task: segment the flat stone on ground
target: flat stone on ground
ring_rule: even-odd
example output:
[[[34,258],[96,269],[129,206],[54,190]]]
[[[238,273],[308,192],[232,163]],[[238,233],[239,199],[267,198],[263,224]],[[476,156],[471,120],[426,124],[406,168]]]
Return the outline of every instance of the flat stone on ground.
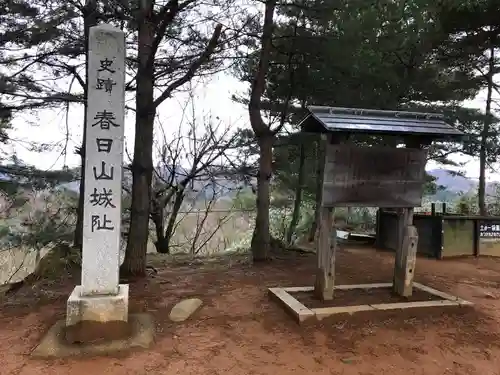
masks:
[[[147,348],[153,343],[155,326],[152,317],[148,314],[131,314],[128,320],[131,330],[131,335],[126,339],[116,340],[105,342],[101,342],[94,344],[69,344],[65,339],[65,329],[66,327],[64,319],[52,326],[43,338],[41,342],[34,350],[31,354],[33,357],[40,358],[80,356],[88,356],[107,355],[116,352],[129,349]]]
[[[175,322],[180,322],[184,321],[190,317],[202,304],[202,300],[195,298],[189,298],[191,299],[186,299],[176,304],[172,309],[169,316],[170,319]]]

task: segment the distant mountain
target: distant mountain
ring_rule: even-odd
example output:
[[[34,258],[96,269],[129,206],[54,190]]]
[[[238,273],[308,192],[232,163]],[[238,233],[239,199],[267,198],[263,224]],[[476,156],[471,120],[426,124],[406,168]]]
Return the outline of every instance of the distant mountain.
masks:
[[[444,186],[446,189],[429,198],[438,201],[448,201],[452,200],[461,193],[466,193],[473,189],[477,188],[478,182],[472,179],[458,175],[452,171],[444,169],[435,169],[426,172],[436,178],[437,185]],[[197,199],[209,199],[215,194],[220,197],[227,196],[240,188],[247,186],[244,182],[222,177],[218,177],[213,179],[201,177],[197,179],[188,185],[187,189],[191,197]],[[163,179],[168,180],[172,173],[174,173],[174,179],[179,182],[189,173],[183,167],[179,167],[174,171],[168,168],[164,168],[160,173]],[[74,181],[62,184],[59,187],[78,193],[79,189],[79,180]],[[127,181],[127,185],[131,186],[131,173],[125,170],[125,181]],[[487,185],[487,193],[493,193],[494,184],[490,182]]]
[[[436,178],[435,182],[439,186],[444,186],[446,190],[439,191],[434,195],[428,198],[434,201],[452,201],[460,194],[466,193],[477,188],[479,181],[455,174],[455,172],[444,169],[434,169],[426,172]],[[487,182],[486,187],[486,194],[495,194],[496,186],[495,188],[496,181],[494,182]]]
[[[65,189],[75,193],[79,193],[79,191],[80,181],[78,180],[74,181],[73,181],[61,184],[56,187],[59,189]]]
[[[240,180],[222,176],[220,177],[211,178],[207,177],[199,177],[193,180],[186,188],[189,197],[196,200],[204,200],[211,199],[214,197],[221,198],[230,196],[238,190],[250,186],[245,182]],[[173,180],[178,183],[184,179],[188,174],[188,170],[181,167],[177,167],[174,172],[173,168],[168,168],[164,167],[157,171],[158,175],[165,181],[170,181],[173,174]],[[61,189],[66,189],[73,192],[78,193],[80,181],[76,180],[71,182],[61,184],[57,187]],[[131,171],[124,170],[124,178],[125,184],[131,187],[132,183]]]
[[[440,185],[446,187],[446,190],[456,193],[465,193],[477,187],[477,182],[473,180],[463,176],[458,175],[451,171],[443,169],[437,169],[428,171],[428,175],[429,174],[437,179],[435,181],[438,186]]]

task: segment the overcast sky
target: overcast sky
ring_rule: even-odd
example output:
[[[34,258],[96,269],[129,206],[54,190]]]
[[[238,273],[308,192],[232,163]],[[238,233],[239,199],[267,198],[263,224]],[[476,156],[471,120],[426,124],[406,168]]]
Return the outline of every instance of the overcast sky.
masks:
[[[10,148],[15,151],[18,157],[26,163],[44,169],[61,168],[65,164],[70,167],[79,166],[79,156],[75,155],[73,151],[81,143],[83,119],[83,106],[73,105],[67,114],[67,110],[46,110],[38,111],[36,115],[25,113],[17,113],[13,121],[13,129],[10,133],[12,140]],[[217,117],[225,124],[230,127],[244,127],[248,121],[248,113],[244,107],[231,101],[231,95],[245,90],[245,86],[232,77],[226,74],[219,74],[208,82],[200,83],[193,85],[192,94],[198,120],[209,115]],[[190,101],[188,92],[182,92],[176,94],[173,98],[167,99],[159,108],[157,115],[168,137],[176,135],[180,125],[190,120],[191,114],[185,110],[186,104]],[[127,151],[132,154],[133,148],[135,113],[128,110],[125,120],[125,139]],[[53,151],[40,153],[29,150],[29,141],[35,141],[39,143],[56,143],[57,147]],[[66,147],[68,151],[66,157],[61,156],[61,152]],[[71,135],[66,145],[67,133]],[[182,87],[187,91],[190,86],[186,85]]]
[[[75,106],[70,109],[68,117],[65,111],[43,110],[35,116],[25,113],[17,114],[13,122],[14,130],[10,133],[13,140],[11,147],[23,161],[42,169],[60,168],[65,164],[70,167],[79,165],[78,156],[73,153],[74,148],[81,143],[83,115],[83,106]],[[230,127],[242,127],[249,126],[248,119],[248,113],[245,107],[231,101],[231,95],[245,90],[245,86],[240,83],[228,74],[219,74],[208,83],[198,84],[194,89],[196,111],[198,116],[210,114],[218,117]],[[167,134],[174,134],[183,120],[183,116],[188,94],[179,94],[172,98],[167,100],[159,107],[159,118]],[[467,162],[466,166],[462,169],[470,178],[477,178],[479,174],[479,160],[457,155],[452,158],[460,162]],[[134,115],[131,111],[126,117],[125,123],[126,147],[129,153],[133,151],[134,128]],[[30,141],[35,141],[45,143],[57,143],[58,147],[54,151],[41,153],[30,151],[27,146]],[[483,109],[485,93],[481,93],[475,100],[466,103],[467,106]],[[500,180],[500,173],[488,173],[488,179]],[[432,169],[440,167],[431,161],[426,169]],[[69,150],[65,158],[60,153],[65,146]],[[66,146],[66,137],[68,127],[70,137]]]

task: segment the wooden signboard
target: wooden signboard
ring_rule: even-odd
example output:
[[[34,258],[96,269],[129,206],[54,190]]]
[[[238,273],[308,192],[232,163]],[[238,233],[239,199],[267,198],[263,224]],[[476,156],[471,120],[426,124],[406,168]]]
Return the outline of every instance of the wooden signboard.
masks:
[[[362,147],[354,145],[343,144],[339,145],[328,145],[326,155],[323,183],[323,203],[324,207],[349,206],[396,207],[419,207],[421,203],[425,178],[426,150],[416,149],[385,147]]]

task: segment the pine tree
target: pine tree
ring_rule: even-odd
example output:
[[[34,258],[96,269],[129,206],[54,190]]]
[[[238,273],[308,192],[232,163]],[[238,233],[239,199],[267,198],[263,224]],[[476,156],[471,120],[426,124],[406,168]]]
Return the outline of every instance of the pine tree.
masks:
[[[436,10],[432,2],[425,0],[372,2],[367,0],[326,0],[314,1],[304,0],[276,6],[279,17],[274,29],[267,80],[262,99],[262,108],[278,118],[286,116],[286,120],[292,124],[297,123],[304,114],[303,108],[310,105],[383,109],[413,109],[446,112],[448,119],[462,129],[474,133],[478,123],[483,120],[480,112],[463,110],[457,103],[474,97],[478,92],[480,85],[471,66],[452,60],[445,61],[439,57],[439,49],[448,42],[449,35],[436,20]],[[302,172],[297,168],[300,163],[300,143],[292,143],[286,152],[284,147],[275,148],[275,169],[278,181],[283,184],[296,183]],[[312,142],[308,140],[304,166],[307,174],[303,188],[308,196],[315,196],[316,165],[317,152],[313,152]],[[477,148],[476,142],[466,142],[460,145],[438,144],[431,149],[431,155],[443,162],[450,162],[447,157],[453,152],[474,152]],[[236,74],[242,81],[251,82],[258,67],[258,53],[256,52],[237,67]],[[370,143],[377,140],[360,137],[357,141]],[[250,40],[249,47],[258,51],[254,42]],[[297,190],[294,195],[300,199],[303,191]],[[255,32],[261,32],[257,26]]]
[[[495,160],[498,153],[498,144],[500,132],[499,122],[493,114],[492,101],[493,92],[500,92],[494,81],[495,75],[500,71],[500,67],[497,52],[500,47],[500,2],[493,0],[476,0],[467,2],[453,1],[443,3],[439,8],[439,18],[444,30],[449,34],[449,38],[440,50],[441,59],[446,62],[460,63],[464,67],[476,73],[474,80],[487,90],[487,95],[485,105],[485,113],[480,130],[476,132],[479,144],[480,169],[479,174],[478,199],[479,210],[481,215],[486,215],[486,169],[490,162]]]

